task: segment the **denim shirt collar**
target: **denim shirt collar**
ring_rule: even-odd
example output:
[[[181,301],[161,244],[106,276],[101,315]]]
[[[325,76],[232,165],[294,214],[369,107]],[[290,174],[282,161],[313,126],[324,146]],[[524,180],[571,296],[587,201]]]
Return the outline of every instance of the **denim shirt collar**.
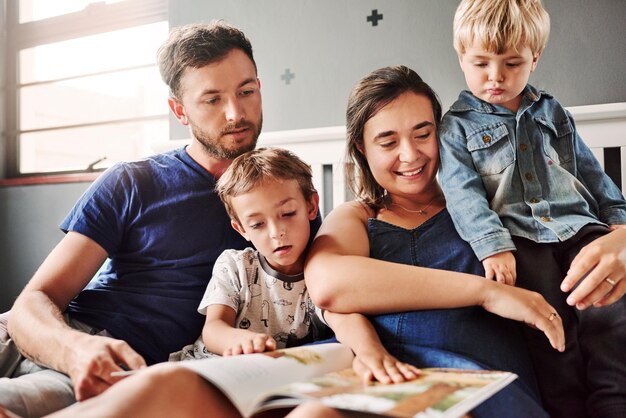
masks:
[[[457,100],[450,108],[451,113],[473,111],[488,114],[511,114],[512,112],[508,109],[501,106],[490,104],[476,97],[469,90],[463,90],[460,94]],[[519,109],[517,113],[521,114],[535,103],[539,101],[542,96],[552,98],[552,95],[542,90],[539,90],[529,84],[527,84],[522,93],[523,95],[522,101]]]

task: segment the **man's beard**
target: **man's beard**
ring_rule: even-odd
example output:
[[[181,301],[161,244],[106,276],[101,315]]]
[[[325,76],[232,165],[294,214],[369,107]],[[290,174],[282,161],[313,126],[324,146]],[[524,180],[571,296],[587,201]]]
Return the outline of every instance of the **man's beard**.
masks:
[[[257,127],[252,122],[246,121],[241,121],[235,124],[226,125],[218,134],[214,136],[204,131],[190,121],[191,130],[193,135],[208,153],[220,159],[224,159],[231,160],[243,154],[256,148],[258,137],[261,131],[263,119],[261,114]],[[221,137],[234,130],[242,128],[247,128],[251,131],[253,136],[251,142],[234,149],[225,148],[220,141]]]

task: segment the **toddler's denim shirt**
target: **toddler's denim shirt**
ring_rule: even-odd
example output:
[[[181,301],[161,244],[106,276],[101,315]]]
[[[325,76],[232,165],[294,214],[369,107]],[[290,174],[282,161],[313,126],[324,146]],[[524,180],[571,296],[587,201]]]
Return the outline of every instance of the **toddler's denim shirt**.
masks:
[[[574,236],[579,229],[588,224],[626,224],[626,202],[619,189],[604,172],[592,153],[577,133],[572,116],[551,95],[528,85],[524,90],[521,105],[516,114],[508,109],[482,101],[464,90],[444,117],[440,128],[440,154],[441,164],[439,178],[447,200],[447,206],[459,233],[471,246],[480,260],[497,253],[515,249],[511,235],[527,238],[539,243],[563,241]]]

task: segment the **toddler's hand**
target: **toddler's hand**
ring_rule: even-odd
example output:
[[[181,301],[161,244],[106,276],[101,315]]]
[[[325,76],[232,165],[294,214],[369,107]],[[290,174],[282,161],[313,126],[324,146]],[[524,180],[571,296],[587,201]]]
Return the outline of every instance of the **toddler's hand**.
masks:
[[[482,261],[485,271],[485,277],[490,280],[495,280],[498,282],[514,286],[516,281],[516,262],[512,252],[506,250],[505,252],[499,253],[486,258]]]
[[[237,341],[233,342],[232,346],[228,348],[223,352],[223,356],[258,353],[266,351],[272,351],[276,349],[276,341],[270,336],[264,334],[251,332],[245,337],[243,337]]]
[[[419,369],[409,364],[401,362],[389,354],[382,346],[380,349],[375,349],[367,351],[363,351],[354,358],[353,363],[353,368],[356,374],[360,376],[364,382],[375,380],[385,384],[402,382],[416,379],[420,373]]]

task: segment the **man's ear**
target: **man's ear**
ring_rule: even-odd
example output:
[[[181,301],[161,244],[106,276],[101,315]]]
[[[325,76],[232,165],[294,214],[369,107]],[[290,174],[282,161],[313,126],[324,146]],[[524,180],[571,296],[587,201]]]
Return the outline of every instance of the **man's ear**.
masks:
[[[238,222],[234,220],[231,220],[231,224],[232,228],[236,230],[238,233],[242,235],[242,237],[248,241],[250,241],[250,240],[245,230],[242,225]]]
[[[317,192],[314,192],[311,196],[311,197],[308,203],[308,209],[309,219],[312,220],[316,219],[318,213],[319,205],[319,196]]]
[[[175,117],[179,120],[182,125],[188,125],[188,121],[183,104],[176,98],[169,96],[168,99],[168,104],[171,110]]]

